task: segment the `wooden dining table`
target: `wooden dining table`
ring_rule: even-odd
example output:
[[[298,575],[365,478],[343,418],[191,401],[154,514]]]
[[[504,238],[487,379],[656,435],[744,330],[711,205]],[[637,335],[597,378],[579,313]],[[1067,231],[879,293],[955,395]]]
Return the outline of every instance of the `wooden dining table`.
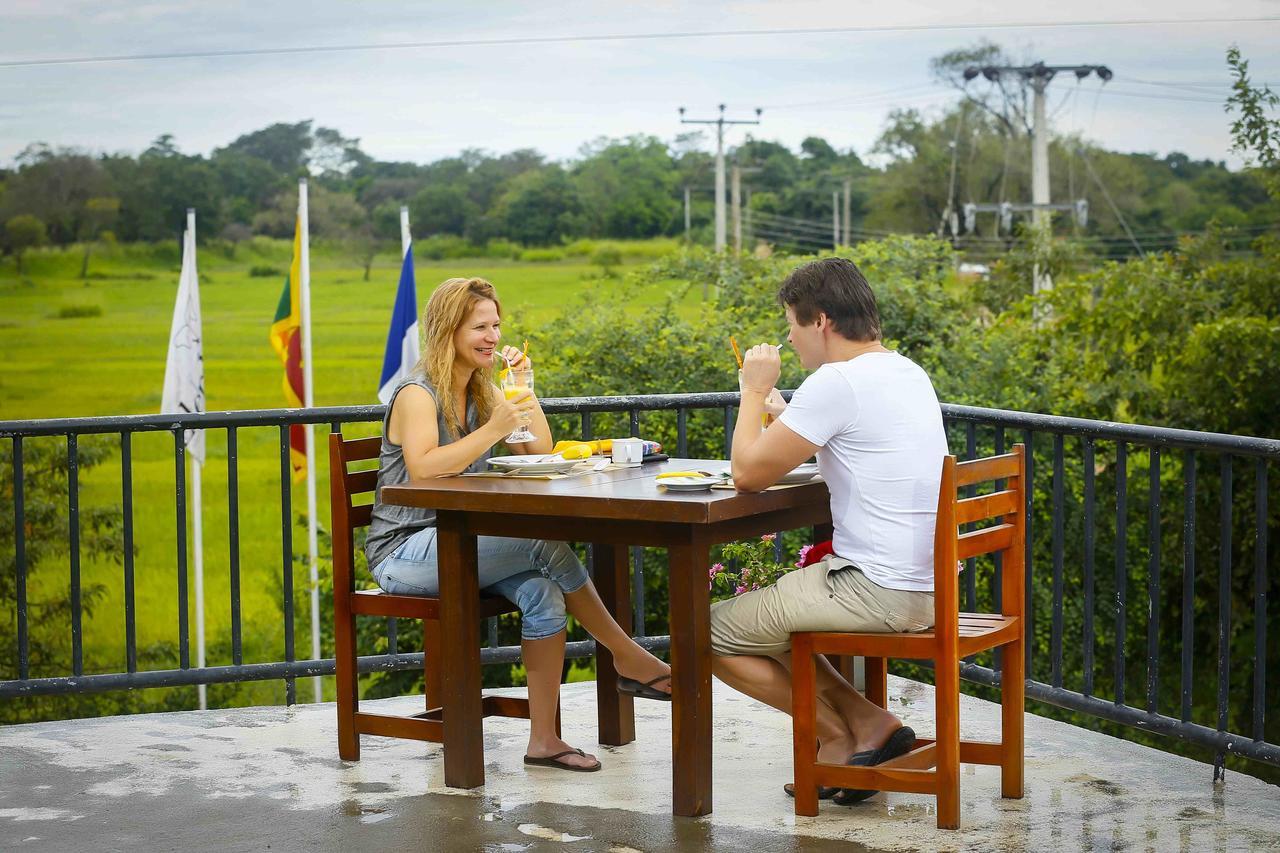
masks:
[[[686,817],[712,812],[712,729],[709,567],[711,545],[769,533],[830,523],[829,492],[821,480],[749,494],[726,489],[692,492],[667,490],[654,477],[665,470],[727,471],[725,460],[674,459],[630,468],[613,468],[556,479],[452,477],[383,488],[383,502],[436,510],[442,638],[451,663],[443,672],[442,711],[445,785],[472,789],[484,784],[484,771],[476,536],[486,535],[591,543],[593,580],[606,606],[625,630],[632,631],[628,545],[667,548],[672,699],[673,813]],[[597,694],[600,744],[621,746],[635,739],[633,699],[616,691],[616,671],[609,650],[597,646]]]

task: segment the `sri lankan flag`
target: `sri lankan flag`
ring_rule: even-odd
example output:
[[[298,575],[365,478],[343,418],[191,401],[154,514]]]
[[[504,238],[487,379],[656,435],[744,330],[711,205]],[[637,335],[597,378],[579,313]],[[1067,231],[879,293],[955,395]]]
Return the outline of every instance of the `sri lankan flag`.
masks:
[[[301,220],[296,222],[292,262],[269,334],[271,345],[284,364],[283,391],[287,406],[296,408],[304,406],[304,386],[301,341],[300,277],[301,257]],[[306,478],[306,452],[304,427],[296,424],[290,427],[290,452],[295,482]]]

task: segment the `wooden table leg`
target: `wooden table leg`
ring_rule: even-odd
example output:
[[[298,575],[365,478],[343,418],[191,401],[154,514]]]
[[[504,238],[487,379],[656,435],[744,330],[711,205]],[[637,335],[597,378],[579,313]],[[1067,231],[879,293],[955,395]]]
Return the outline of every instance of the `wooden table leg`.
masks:
[[[635,740],[634,704],[632,696],[619,693],[616,688],[617,674],[612,653],[601,644],[597,644],[597,694],[599,742],[608,745],[624,745]],[[625,546],[595,543],[592,548],[594,582],[605,606],[624,630],[631,634],[632,622],[628,550]]]
[[[669,548],[669,568],[671,655],[673,690],[672,726],[673,734],[673,813],[682,816],[704,816],[712,811],[712,722],[709,593],[707,582],[710,549],[707,542],[696,540]]]
[[[472,788],[484,785],[483,723],[479,637],[477,627],[479,617],[478,564],[476,536],[466,532],[465,515],[442,511],[437,514],[437,538],[440,596],[440,629],[444,648],[448,650],[449,664],[443,668],[441,681],[445,782],[449,787]]]

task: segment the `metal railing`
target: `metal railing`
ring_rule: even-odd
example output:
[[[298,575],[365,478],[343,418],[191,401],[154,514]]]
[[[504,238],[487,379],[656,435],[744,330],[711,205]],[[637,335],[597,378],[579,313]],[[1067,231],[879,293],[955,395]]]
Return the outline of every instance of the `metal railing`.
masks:
[[[16,678],[0,681],[0,699],[116,690],[285,679],[287,703],[295,701],[294,679],[334,673],[334,660],[296,660],[293,623],[294,603],[289,429],[294,424],[342,425],[381,422],[382,406],[0,422],[0,437],[11,443],[14,538],[14,602],[3,602],[14,624],[14,648],[0,650],[16,661]],[[1267,738],[1268,673],[1267,652],[1271,467],[1280,459],[1280,441],[944,404],[952,451],[965,458],[1000,452],[1017,440],[1028,446],[1026,595],[1028,697],[1060,707],[1213,748],[1217,775],[1228,753],[1280,766],[1280,738]],[[69,569],[70,673],[32,678],[29,659],[28,574],[24,495],[24,440],[65,437]],[[80,528],[79,441],[84,435],[118,435],[123,539],[122,565],[125,671],[85,673]],[[184,430],[225,430],[230,628],[230,664],[191,667],[186,530],[187,508]],[[167,431],[173,438],[178,667],[168,669],[139,669],[134,561],[133,437]],[[278,430],[283,660],[245,663],[243,654],[238,434],[249,427]],[[627,416],[626,426],[613,429],[639,435],[644,415],[665,411],[660,438],[673,434],[675,456],[689,455],[691,413],[720,409],[724,419],[714,427],[727,457],[739,394],[715,393],[550,399],[543,401],[547,413],[577,420],[584,438],[594,436],[595,415]],[[1210,629],[1216,641],[1212,726],[1196,720],[1195,641],[1208,616],[1217,616]],[[970,562],[963,573],[962,608],[999,607],[1000,566]],[[1249,577],[1247,624],[1252,636],[1249,676],[1232,683],[1232,642],[1246,629],[1233,615],[1233,597],[1242,597],[1236,580]],[[421,668],[423,654],[398,650],[394,619],[388,620],[387,653],[360,657],[361,673]],[[1168,602],[1177,611],[1180,642],[1176,703],[1170,702],[1160,639]],[[665,649],[666,636],[644,637],[645,548],[633,548],[634,623],[644,646]],[[1000,669],[997,657],[964,663],[962,676],[979,684],[999,685]],[[518,646],[497,646],[496,624],[491,623],[483,663],[510,663],[519,659]],[[1217,555],[1216,601],[1208,602],[1198,573],[1205,552]],[[1131,484],[1146,491],[1145,542],[1134,538]],[[1131,601],[1130,581],[1135,574],[1135,553],[1146,560],[1146,600]],[[1110,692],[1099,696],[1099,650],[1111,660]],[[1182,508],[1175,524],[1167,520],[1165,494],[1180,491]],[[1142,676],[1142,701],[1131,704],[1128,678],[1132,671]],[[1141,658],[1134,656],[1129,640],[1139,624],[1147,631]],[[1231,708],[1250,707],[1247,725],[1230,730]],[[1178,598],[1167,597],[1162,580],[1176,572],[1181,583]],[[1216,498],[1197,486],[1201,469],[1217,482]],[[569,657],[590,656],[594,643],[569,643]],[[1252,490],[1236,487],[1235,471],[1251,468]],[[1217,516],[1217,536],[1210,538],[1200,520],[1209,511]],[[1068,662],[1079,667],[1078,683],[1063,684]],[[1170,562],[1165,539],[1178,539],[1181,553]],[[704,424],[695,443],[706,453],[709,430]],[[991,568],[991,586],[979,586],[978,575]],[[1109,549],[1114,572],[1100,569]],[[1145,487],[1132,472],[1146,467]],[[1217,465],[1207,469],[1199,461],[1212,455]],[[1109,634],[1098,616],[1111,616]],[[1252,565],[1240,571],[1248,549]]]

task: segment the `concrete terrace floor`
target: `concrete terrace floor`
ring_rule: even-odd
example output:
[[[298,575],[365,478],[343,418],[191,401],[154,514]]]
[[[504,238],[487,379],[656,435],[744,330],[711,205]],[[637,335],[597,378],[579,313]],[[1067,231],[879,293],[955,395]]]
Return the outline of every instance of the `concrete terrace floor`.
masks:
[[[965,766],[962,770],[962,830],[936,830],[932,797],[884,793],[852,808],[824,803],[818,818],[796,818],[781,787],[791,776],[789,719],[716,683],[714,705],[719,738],[714,755],[715,813],[697,820],[670,815],[670,725],[667,705],[637,701],[637,741],[623,748],[594,747],[594,684],[566,685],[562,716],[567,739],[599,753],[605,768],[593,776],[523,767],[524,721],[489,718],[485,724],[487,785],[472,792],[444,788],[440,746],[365,736],[361,762],[342,763],[336,755],[334,707],[330,704],[157,714],[0,727],[0,850],[304,850],[579,851],[746,850],[750,851],[1083,850],[1198,851],[1280,849],[1280,789],[1234,772],[1216,787],[1208,765],[1028,714],[1026,794],[1020,802],[1000,799],[997,768]],[[891,677],[891,706],[922,735],[933,733],[932,687]],[[999,720],[996,705],[965,697],[961,728],[967,736],[994,738]],[[384,712],[414,712],[421,699],[404,697],[365,703]]]

